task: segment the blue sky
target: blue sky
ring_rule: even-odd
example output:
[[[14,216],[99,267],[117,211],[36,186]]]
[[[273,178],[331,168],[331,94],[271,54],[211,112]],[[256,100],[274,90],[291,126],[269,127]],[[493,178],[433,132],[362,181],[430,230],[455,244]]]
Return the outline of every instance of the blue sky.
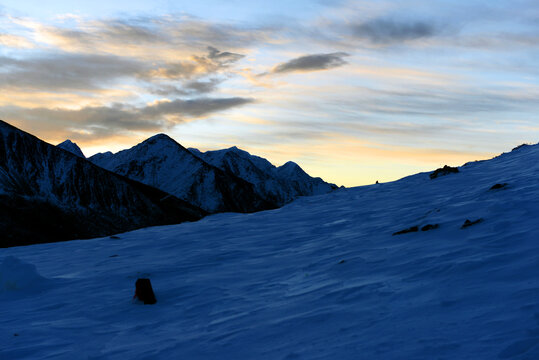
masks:
[[[296,161],[311,174],[348,186],[393,180],[412,173],[489,157],[524,142],[537,142],[539,128],[539,6],[536,1],[319,1],[209,1],[189,2],[167,1],[100,1],[71,3],[66,1],[37,2],[3,1],[0,11],[0,118],[55,144],[69,138],[78,143],[87,155],[106,150],[116,151],[135,144],[158,132],[167,133],[185,146],[209,150],[237,145],[278,165],[288,160]]]

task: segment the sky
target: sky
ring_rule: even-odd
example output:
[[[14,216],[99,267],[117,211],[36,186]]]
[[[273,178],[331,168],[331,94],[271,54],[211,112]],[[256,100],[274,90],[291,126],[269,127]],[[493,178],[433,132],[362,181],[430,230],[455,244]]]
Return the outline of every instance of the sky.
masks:
[[[353,186],[393,180],[422,171],[491,157],[523,143],[539,142],[539,3],[535,0],[499,1],[455,0],[335,1],[323,0],[275,1],[64,1],[4,0],[0,4],[0,118],[55,145],[68,138],[76,142],[87,156],[108,150],[115,152],[132,146],[157,133],[166,133],[184,146],[206,151],[237,146],[280,165],[292,159],[310,174],[340,185]]]

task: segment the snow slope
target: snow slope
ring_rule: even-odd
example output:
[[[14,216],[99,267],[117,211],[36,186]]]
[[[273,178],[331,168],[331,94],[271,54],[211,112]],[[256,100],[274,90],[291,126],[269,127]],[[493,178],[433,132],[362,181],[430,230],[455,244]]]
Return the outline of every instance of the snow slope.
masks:
[[[301,196],[308,196],[324,194],[328,193],[337,188],[337,185],[326,183],[320,178],[313,178],[306,173],[296,164],[290,161],[280,167],[276,167],[265,159],[251,154],[236,147],[232,147],[227,149],[212,151],[207,151],[203,153],[198,150],[193,148],[188,148],[191,152],[201,158],[205,161],[227,172],[235,175],[255,185],[256,192],[264,198],[281,206],[292,201]]]
[[[194,223],[148,228],[108,238],[0,249],[0,271],[33,264],[37,269],[28,276],[45,278],[49,287],[32,290],[4,289],[0,294],[0,359],[468,359],[539,359],[539,170],[539,145],[522,147],[488,161],[469,163],[458,172],[431,180],[425,172],[395,182],[334,191],[326,195],[301,198],[280,209],[250,214],[217,214]],[[158,300],[154,306],[131,302],[137,277],[150,277]],[[436,229],[391,235],[398,230],[438,224]],[[461,230],[466,219],[480,222]],[[4,282],[12,275],[0,274]],[[507,186],[490,190],[497,183]]]

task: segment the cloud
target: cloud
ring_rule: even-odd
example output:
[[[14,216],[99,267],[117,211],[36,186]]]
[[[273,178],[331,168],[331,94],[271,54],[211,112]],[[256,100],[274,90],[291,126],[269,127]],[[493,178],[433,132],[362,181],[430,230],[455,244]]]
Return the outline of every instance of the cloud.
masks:
[[[245,49],[258,43],[262,43],[268,40],[277,29],[271,26],[244,26],[219,22],[210,22],[187,16],[162,15],[162,16],[99,20],[79,20],[74,28],[69,28],[24,21],[17,21],[22,25],[33,31],[34,38],[43,43],[57,47],[63,51],[94,54],[98,53],[137,57],[139,59],[163,61],[174,57],[180,58],[186,54],[199,53],[210,49],[210,59],[222,61],[237,60],[239,55],[231,52],[221,52],[216,49]]]
[[[77,90],[92,91],[119,86],[123,86],[127,83],[141,82],[152,93],[165,96],[184,95],[193,95],[212,92],[224,79],[219,78],[219,74],[227,74],[230,67],[244,55],[230,52],[222,52],[210,46],[206,55],[194,56],[189,60],[175,63],[158,63],[111,55],[101,55],[79,54],[61,52],[55,53],[35,54],[34,57],[19,58],[0,56],[0,82],[6,89],[15,90],[56,92]],[[182,81],[181,86],[177,85],[178,80]]]
[[[196,62],[182,61],[184,62],[177,62],[164,64],[155,69],[151,70],[146,74],[142,76],[148,79],[156,78],[176,80],[179,79],[189,79],[197,75],[202,75],[208,73],[210,69],[204,68],[206,67],[200,65]]]
[[[244,57],[244,55],[234,53],[230,52],[222,52],[215,48],[209,45],[208,50],[209,52],[207,58],[216,61],[221,64],[223,65],[232,63],[237,61]]]
[[[433,23],[425,21],[398,21],[389,19],[377,18],[352,26],[351,30],[354,37],[368,40],[373,43],[380,44],[386,44],[397,43],[432,37],[439,34],[441,29]]]
[[[213,78],[204,81],[194,80],[183,83],[181,87],[176,86],[172,85],[162,85],[156,88],[151,88],[150,91],[154,94],[165,96],[176,95],[180,95],[185,96],[190,95],[205,94],[210,93],[216,90],[217,86],[224,80],[220,79]]]
[[[252,102],[255,100],[249,98],[235,97],[230,98],[204,98],[188,100],[179,99],[172,101],[163,101],[147,107],[139,109],[139,113],[144,116],[148,116],[154,118],[165,115],[177,115],[181,117],[189,117],[196,118],[205,116],[212,113],[247,104]]]
[[[200,77],[221,72],[227,69],[237,61],[244,57],[244,55],[230,52],[222,52],[213,47],[209,46],[206,55],[193,55],[189,60],[167,63],[166,63],[151,71],[146,76],[149,78],[178,79],[190,79],[194,77]]]
[[[114,19],[107,21],[96,22],[95,27],[100,29],[101,37],[108,39],[114,39],[117,41],[132,43],[149,43],[167,41],[168,37],[159,29],[158,25],[147,18],[136,18],[124,20]]]
[[[271,73],[307,72],[321,70],[325,70],[341,66],[347,63],[343,58],[350,55],[344,52],[335,52],[337,53],[319,54],[313,54],[299,57],[277,65],[272,69]]]
[[[122,77],[131,77],[146,70],[146,65],[138,61],[114,56],[75,54],[67,54],[62,53],[44,55],[33,58],[19,59],[8,57],[0,57],[0,82],[4,87],[21,88],[32,90],[38,89],[50,91],[72,89],[85,90],[98,89]]]
[[[14,35],[10,34],[0,33],[0,45],[2,46],[14,48],[30,48],[34,47],[34,44],[33,44],[27,39],[21,36]]]
[[[222,80],[216,79],[211,79],[207,81],[193,81],[189,82],[184,85],[184,88],[190,91],[201,94],[204,93],[208,93],[213,92],[221,81]]]
[[[76,140],[87,140],[102,137],[110,137],[135,131],[152,132],[160,131],[191,119],[202,118],[211,114],[248,104],[255,101],[250,98],[232,97],[230,98],[203,98],[188,100],[178,99],[171,101],[161,101],[142,107],[137,107],[121,104],[114,104],[110,106],[90,106],[75,110],[59,108],[54,109],[42,108],[26,108],[14,106],[8,106],[0,107],[0,117],[9,122],[14,122],[26,128],[36,129],[36,133],[55,134],[59,133]],[[45,123],[46,127],[40,128]]]

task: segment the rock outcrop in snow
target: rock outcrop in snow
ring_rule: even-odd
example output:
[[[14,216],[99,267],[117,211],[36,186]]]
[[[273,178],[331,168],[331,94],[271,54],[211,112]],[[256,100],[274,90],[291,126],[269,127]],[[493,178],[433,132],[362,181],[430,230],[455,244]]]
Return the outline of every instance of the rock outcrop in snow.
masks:
[[[175,223],[200,219],[205,214],[200,209],[162,191],[134,181],[105,170],[76,155],[49,144],[0,120],[0,247],[101,236],[148,226]]]
[[[158,134],[131,148],[114,154],[109,152],[97,154],[88,159],[95,164],[106,169],[127,177],[158,188],[199,207],[211,213],[220,212],[251,212],[269,209],[277,207],[277,203],[263,198],[257,193],[253,184],[233,173],[224,171],[203,160],[166,135]]]

